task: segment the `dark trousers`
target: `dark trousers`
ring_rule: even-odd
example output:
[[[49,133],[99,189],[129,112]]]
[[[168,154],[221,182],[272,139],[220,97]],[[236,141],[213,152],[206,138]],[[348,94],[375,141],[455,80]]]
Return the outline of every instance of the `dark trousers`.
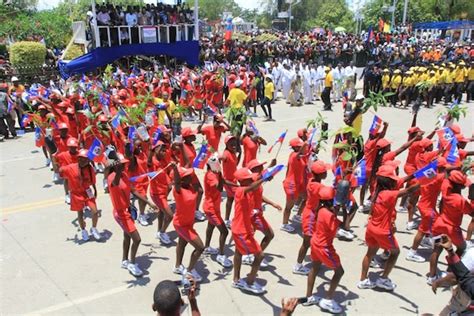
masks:
[[[470,102],[469,101],[474,99],[474,80],[470,80],[467,85],[466,92],[466,102]]]
[[[272,119],[272,113],[271,104],[271,100],[267,97],[265,97],[261,105],[261,107],[265,115],[266,116],[271,119]]]
[[[7,138],[9,137],[9,131],[11,135],[11,136],[16,137],[17,135],[15,129],[15,122],[12,117],[9,113],[7,113],[0,116],[0,134],[4,135],[6,139]]]
[[[462,94],[464,90],[464,83],[455,83],[454,90],[455,101],[456,101],[461,104]]]
[[[321,94],[321,98],[324,104],[324,109],[331,109],[332,107],[332,105],[330,99],[331,87],[325,87]]]

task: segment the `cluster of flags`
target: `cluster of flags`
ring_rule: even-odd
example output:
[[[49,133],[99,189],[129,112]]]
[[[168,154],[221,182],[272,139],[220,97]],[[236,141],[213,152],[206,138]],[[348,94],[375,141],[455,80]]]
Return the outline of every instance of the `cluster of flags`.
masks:
[[[102,142],[97,138],[95,138],[92,143],[89,149],[87,154],[88,158],[92,161],[98,162],[102,161],[104,150]]]

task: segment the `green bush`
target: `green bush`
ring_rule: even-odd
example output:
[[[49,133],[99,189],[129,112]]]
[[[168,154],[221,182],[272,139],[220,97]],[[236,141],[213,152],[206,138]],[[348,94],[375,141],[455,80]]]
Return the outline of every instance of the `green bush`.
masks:
[[[67,50],[64,56],[64,60],[72,60],[83,55],[84,53],[81,46],[79,45],[74,45],[76,44],[72,45]]]
[[[45,62],[46,51],[46,47],[42,44],[38,42],[30,42],[25,41],[21,42],[16,42],[10,46],[10,60],[13,66],[18,67],[38,67],[42,66]]]

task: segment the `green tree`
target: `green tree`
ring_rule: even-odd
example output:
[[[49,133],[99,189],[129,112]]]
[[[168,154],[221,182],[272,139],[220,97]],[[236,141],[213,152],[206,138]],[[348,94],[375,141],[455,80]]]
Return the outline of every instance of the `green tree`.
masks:
[[[233,0],[199,0],[199,17],[206,18],[211,21],[221,19],[223,12],[231,12],[234,17],[239,16],[242,10],[238,4]]]
[[[318,15],[317,13],[316,18],[305,21],[302,25],[304,30],[308,30],[315,27],[322,27],[326,28],[333,29],[339,26],[344,27],[350,33],[354,28],[354,24],[353,13],[349,9],[345,1],[346,0],[325,0],[321,5],[318,10]]]

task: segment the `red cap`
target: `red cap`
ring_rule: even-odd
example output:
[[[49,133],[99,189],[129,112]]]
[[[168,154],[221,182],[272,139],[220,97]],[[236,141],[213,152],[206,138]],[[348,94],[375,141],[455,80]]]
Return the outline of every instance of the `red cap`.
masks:
[[[463,134],[459,133],[460,134],[456,134],[456,138],[458,142],[464,143],[468,143],[469,141],[470,140],[466,138]]]
[[[100,116],[99,114],[98,120],[101,122],[108,122],[108,117],[107,119],[106,115],[102,114]]]
[[[78,140],[76,138],[72,137],[70,137],[67,141],[67,147],[78,147]]]
[[[78,157],[88,158],[88,150],[86,149],[81,149],[78,154]]]
[[[450,127],[450,128],[453,132],[456,135],[461,133],[461,129],[459,125],[457,124],[452,124]]]
[[[193,168],[187,168],[179,167],[178,170],[179,175],[181,178],[185,178],[184,177],[192,175],[194,172]]]
[[[385,162],[384,165],[390,166],[396,169],[397,168],[400,166],[401,162],[402,161],[396,160],[389,160]]]
[[[152,146],[152,150],[153,150],[159,146],[161,146],[165,144],[163,141],[159,140]]]
[[[291,147],[300,147],[304,145],[304,142],[299,138],[295,138],[291,139],[289,143]]]
[[[469,186],[471,183],[465,174],[458,170],[452,170],[448,178],[451,182],[464,185],[465,186]]]
[[[118,96],[121,97],[128,97],[128,93],[126,89],[120,89],[118,93]]]
[[[396,181],[399,181],[400,178],[396,175],[394,167],[389,165],[382,165],[378,170],[376,175],[379,176],[390,178]]]
[[[297,136],[301,138],[303,135],[307,134],[307,129],[305,128],[301,128],[303,129],[299,129],[297,132]]]
[[[410,134],[416,133],[422,131],[419,127],[415,126],[416,127],[411,127],[408,131],[409,135]]]
[[[311,171],[315,174],[320,174],[325,172],[331,168],[331,165],[324,162],[319,160],[314,162],[313,163],[311,166]]]
[[[256,179],[256,174],[252,173],[248,168],[241,168],[236,171],[235,170],[234,177],[239,181],[241,181],[247,179]]]
[[[38,110],[47,110],[46,106],[43,105],[39,105],[38,108]]]
[[[182,135],[182,137],[187,137],[191,136],[196,135],[196,133],[193,129],[189,127],[184,127],[186,128],[183,128],[181,133]]]
[[[377,141],[376,146],[379,149],[384,148],[390,145],[391,143],[391,142],[384,138],[382,138]]]
[[[420,145],[425,149],[430,146],[433,145],[433,141],[432,140],[427,138],[423,138],[420,142]]]
[[[251,170],[257,167],[262,166],[267,163],[265,162],[260,162],[256,159],[255,159],[251,160],[251,161],[247,163],[247,167],[250,171]]]
[[[58,129],[67,129],[69,128],[67,124],[63,122],[58,124]]]
[[[334,188],[327,186],[323,185],[320,189],[318,193],[320,198],[320,200],[333,200],[335,196],[335,192]]]
[[[224,141],[226,145],[231,139],[235,139],[235,136],[231,135],[227,135],[225,138],[225,141]]]

